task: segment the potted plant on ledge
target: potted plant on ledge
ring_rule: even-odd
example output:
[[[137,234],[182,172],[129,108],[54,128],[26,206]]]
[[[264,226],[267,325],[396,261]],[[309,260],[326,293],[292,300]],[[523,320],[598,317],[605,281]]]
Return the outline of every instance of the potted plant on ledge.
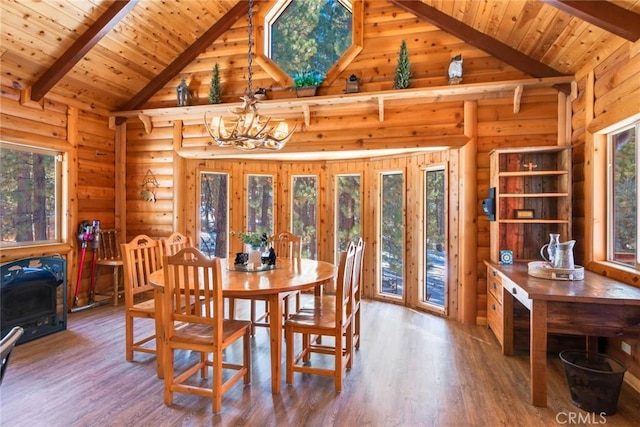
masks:
[[[325,75],[317,71],[306,71],[294,74],[293,78],[294,88],[296,89],[296,93],[297,97],[304,97],[315,96],[317,91],[317,87],[323,82]]]

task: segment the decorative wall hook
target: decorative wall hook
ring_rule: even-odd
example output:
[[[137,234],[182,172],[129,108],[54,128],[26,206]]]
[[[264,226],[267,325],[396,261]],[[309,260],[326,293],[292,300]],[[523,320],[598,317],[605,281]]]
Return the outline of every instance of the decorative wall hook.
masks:
[[[143,179],[142,184],[143,189],[140,194],[142,200],[149,201],[155,204],[156,200],[156,197],[154,192],[154,188],[160,187],[158,182],[153,174],[150,169],[146,173]]]

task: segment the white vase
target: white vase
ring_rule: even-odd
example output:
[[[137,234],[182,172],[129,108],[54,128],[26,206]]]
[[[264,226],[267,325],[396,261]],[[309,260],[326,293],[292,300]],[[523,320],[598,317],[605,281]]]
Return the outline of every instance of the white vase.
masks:
[[[247,264],[249,268],[257,268],[257,267],[261,266],[261,262],[262,252],[259,247],[257,250],[249,246],[247,248],[248,256],[248,260]]]

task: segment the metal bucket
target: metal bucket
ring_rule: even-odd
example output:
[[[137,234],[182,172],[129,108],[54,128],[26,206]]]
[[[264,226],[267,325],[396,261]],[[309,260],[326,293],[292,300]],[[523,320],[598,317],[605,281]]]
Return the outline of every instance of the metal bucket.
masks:
[[[578,407],[586,411],[606,415],[612,415],[616,412],[618,399],[623,381],[626,368],[621,362],[606,355],[590,352],[572,350],[560,352],[560,358],[563,364],[573,403]]]

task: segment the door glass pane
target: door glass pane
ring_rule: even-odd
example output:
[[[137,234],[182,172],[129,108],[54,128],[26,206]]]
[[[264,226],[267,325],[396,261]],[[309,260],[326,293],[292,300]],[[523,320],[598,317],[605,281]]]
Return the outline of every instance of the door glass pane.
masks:
[[[316,230],[317,224],[317,176],[292,176],[292,232],[301,237],[301,258],[317,259],[317,234]]]
[[[223,173],[217,173],[207,172],[201,174],[200,229],[200,249],[209,256],[213,256],[226,258],[228,253],[228,175]]]
[[[425,171],[425,200],[424,219],[426,256],[425,263],[425,288],[422,295],[423,301],[444,308],[445,300],[446,266],[446,249],[447,245],[446,236],[445,173],[443,169]]]
[[[348,247],[349,242],[354,241],[360,235],[361,219],[361,200],[360,175],[338,175],[336,181],[336,199],[335,203],[336,209],[336,262],[339,262],[340,253]]]
[[[380,245],[381,275],[381,293],[400,297],[403,296],[404,229],[403,173],[399,172],[381,174]]]
[[[274,196],[273,192],[274,182],[273,176],[269,175],[248,175],[247,196],[247,228],[246,232],[257,233],[265,233],[269,236],[273,235],[274,231]]]

